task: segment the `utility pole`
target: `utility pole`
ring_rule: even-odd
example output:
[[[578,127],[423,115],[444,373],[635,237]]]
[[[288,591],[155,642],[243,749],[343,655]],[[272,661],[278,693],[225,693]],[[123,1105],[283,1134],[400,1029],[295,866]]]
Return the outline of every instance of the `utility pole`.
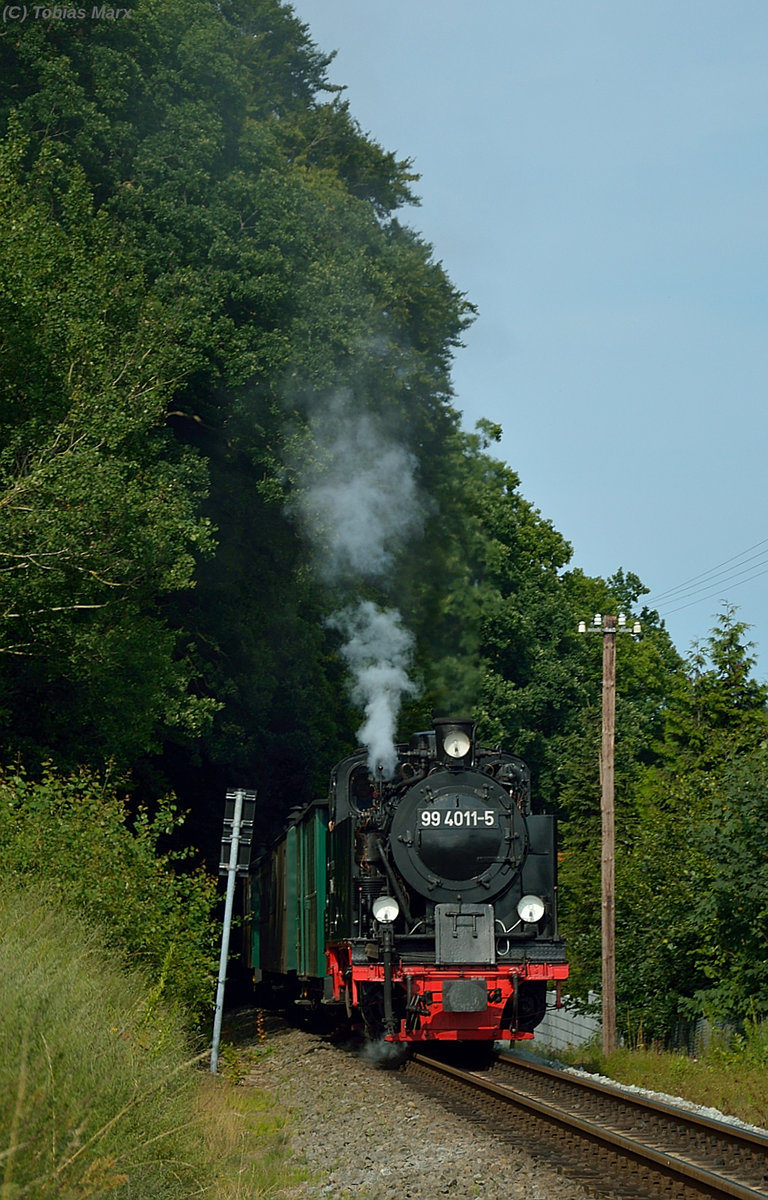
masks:
[[[607,1055],[616,1048],[615,956],[615,815],[614,792],[616,624],[616,617],[605,616],[603,626],[601,779],[601,840],[602,984],[602,1052]]]
[[[618,617],[596,614],[589,631],[601,633],[603,637],[602,672],[602,729],[600,767],[601,789],[601,930],[602,952],[602,1052],[606,1055],[616,1049],[615,932],[615,813],[614,790],[616,632],[631,632],[626,627],[626,616],[621,612]],[[641,630],[640,622],[635,622],[631,631],[636,638]],[[586,622],[580,621],[578,628],[579,633],[587,633]]]

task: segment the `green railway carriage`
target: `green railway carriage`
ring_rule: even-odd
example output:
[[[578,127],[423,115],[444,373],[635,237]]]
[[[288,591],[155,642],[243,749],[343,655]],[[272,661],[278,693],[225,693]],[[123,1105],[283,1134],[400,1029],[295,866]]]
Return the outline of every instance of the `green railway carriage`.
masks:
[[[300,994],[306,980],[318,980],[325,975],[324,940],[328,806],[326,801],[316,801],[292,819],[281,838],[270,851],[257,862],[252,875],[245,884],[246,933],[250,962],[257,983]]]

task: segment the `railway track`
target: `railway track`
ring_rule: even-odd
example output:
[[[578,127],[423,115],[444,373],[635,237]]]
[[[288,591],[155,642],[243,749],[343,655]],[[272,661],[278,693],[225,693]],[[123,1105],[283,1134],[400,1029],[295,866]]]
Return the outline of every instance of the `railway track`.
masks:
[[[599,1082],[516,1058],[502,1058],[488,1071],[463,1070],[419,1053],[407,1065],[408,1082],[440,1094],[447,1104],[486,1120],[500,1136],[548,1159],[593,1195],[620,1200],[656,1200],[661,1197],[677,1200],[765,1200],[768,1195],[768,1134],[756,1133]]]

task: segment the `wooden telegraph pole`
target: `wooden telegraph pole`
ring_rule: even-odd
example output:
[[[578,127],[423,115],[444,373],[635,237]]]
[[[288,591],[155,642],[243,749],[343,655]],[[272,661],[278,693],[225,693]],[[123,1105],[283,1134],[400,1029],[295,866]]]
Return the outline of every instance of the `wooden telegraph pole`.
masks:
[[[602,1049],[604,1054],[610,1054],[616,1047],[615,868],[615,812],[614,793],[616,632],[631,632],[635,638],[641,634],[640,622],[635,621],[631,630],[626,627],[626,616],[621,612],[618,617],[596,614],[589,631],[603,634],[602,676],[602,732],[600,766],[601,788],[601,927],[602,953]],[[587,632],[586,621],[580,621],[578,628],[580,633]]]
[[[601,857],[602,919],[602,1051],[607,1055],[616,1048],[615,948],[615,818],[614,795],[615,709],[616,625],[616,617],[606,616],[603,623],[601,785],[602,853]]]

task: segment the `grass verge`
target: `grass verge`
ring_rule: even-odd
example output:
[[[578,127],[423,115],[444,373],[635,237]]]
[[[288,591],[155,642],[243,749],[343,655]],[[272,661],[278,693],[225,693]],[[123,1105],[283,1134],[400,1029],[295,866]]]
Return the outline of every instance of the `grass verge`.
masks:
[[[604,1075],[617,1081],[684,1098],[693,1103],[711,1107],[762,1128],[768,1127],[768,1023],[748,1022],[744,1033],[726,1038],[714,1037],[709,1045],[695,1056],[667,1052],[651,1048],[622,1048],[605,1057],[596,1044],[552,1053],[562,1062]]]
[[[277,1200],[306,1177],[290,1163],[289,1130],[285,1115],[272,1098],[249,1087],[243,1087],[210,1075],[203,1075],[198,1096],[204,1134],[204,1142],[207,1159],[219,1165],[219,1172],[211,1195],[217,1200]]]
[[[205,1056],[194,1051],[178,1021],[155,1002],[146,980],[105,951],[101,935],[44,890],[33,891],[3,886],[0,897],[0,1200],[100,1200],[103,1196],[131,1200],[187,1200],[200,1195],[216,1200],[273,1200],[291,1181],[283,1116],[268,1098],[208,1074],[200,1065]]]

